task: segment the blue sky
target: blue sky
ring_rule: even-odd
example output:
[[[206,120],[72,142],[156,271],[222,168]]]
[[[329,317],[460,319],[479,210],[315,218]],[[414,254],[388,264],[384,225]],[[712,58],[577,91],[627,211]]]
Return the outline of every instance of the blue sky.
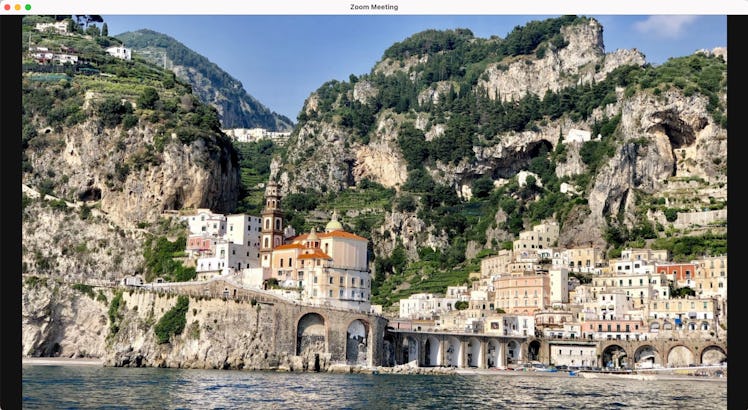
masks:
[[[203,16],[103,15],[111,35],[147,28],[170,36],[206,57],[241,82],[247,92],[273,111],[287,116],[295,122],[306,98],[323,83],[332,79],[347,81],[350,74],[358,75],[368,73],[389,46],[417,32],[428,29],[470,28],[477,37],[506,36],[515,26],[555,16],[511,16],[507,15],[447,16],[410,15],[406,16],[365,16],[355,15],[319,16],[288,15],[270,16]],[[591,15],[603,24],[603,38],[606,52],[635,48],[643,52],[650,63],[659,64],[671,58],[690,54],[699,49],[726,46],[727,16],[695,16],[691,15],[665,16]]]

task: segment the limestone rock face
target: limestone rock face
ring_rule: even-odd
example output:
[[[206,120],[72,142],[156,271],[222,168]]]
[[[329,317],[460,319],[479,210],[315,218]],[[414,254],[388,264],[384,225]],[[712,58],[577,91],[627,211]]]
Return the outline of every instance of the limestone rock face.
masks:
[[[367,104],[371,99],[375,98],[378,94],[378,90],[371,82],[367,81],[360,81],[355,84],[354,87],[352,96],[354,100],[362,103],[363,104]]]
[[[619,137],[622,141],[614,156],[599,170],[588,197],[589,215],[571,215],[570,228],[562,230],[558,245],[578,244],[585,239],[599,244],[606,224],[605,216],[623,213],[625,223],[630,227],[636,219],[634,212],[634,191],[676,197],[683,194],[683,185],[676,182],[680,179],[697,178],[704,181],[704,185],[687,194],[703,200],[708,204],[708,198],[726,198],[727,181],[724,160],[727,153],[727,139],[726,130],[712,123],[706,109],[707,100],[703,97],[687,97],[676,91],[668,91],[659,96],[641,92],[623,102]]]
[[[597,20],[591,19],[587,24],[578,24],[562,28],[561,32],[568,45],[558,50],[549,45],[543,58],[537,59],[535,55],[519,56],[507,65],[503,62],[489,65],[484,74],[487,79],[483,78],[479,81],[479,85],[485,87],[490,98],[505,101],[519,100],[528,93],[542,97],[547,90],[557,91],[565,87],[586,83],[603,80],[608,73],[620,65],[629,64],[644,65],[644,56],[636,50],[619,50],[610,54],[605,54],[602,34],[604,30]]]
[[[402,243],[409,257],[414,259],[418,258],[418,247],[429,247],[435,250],[443,250],[448,248],[449,245],[448,236],[441,232],[436,232],[433,226],[427,225],[413,213],[401,212],[391,212],[387,216],[383,225],[373,232],[375,251],[379,254],[389,255],[396,246],[399,240]]]
[[[23,214],[22,232],[23,240],[22,266],[24,274],[39,275],[51,275],[58,279],[74,282],[83,283],[88,280],[99,280],[111,283],[140,270],[143,262],[143,244],[145,237],[144,230],[121,228],[114,224],[100,210],[92,209],[87,219],[80,219],[81,207],[68,207],[61,209],[54,209],[42,203],[37,199],[26,205]]]
[[[155,222],[163,211],[194,207],[208,207],[219,212],[229,212],[237,203],[239,177],[237,156],[228,140],[213,137],[197,138],[187,144],[179,142],[177,135],[167,136],[162,153],[156,147],[156,130],[150,126],[135,127],[126,131],[119,128],[101,129],[93,120],[64,130],[58,133],[52,132],[45,136],[50,142],[50,147],[42,150],[27,150],[26,154],[35,172],[24,176],[24,183],[37,188],[43,181],[42,175],[53,175],[57,183],[53,190],[56,196],[74,201],[83,200],[99,204],[102,211],[115,225],[132,229],[140,222]]]
[[[61,284],[50,278],[25,279],[22,291],[22,355],[34,357],[99,358],[105,355],[105,339],[107,332],[107,304],[102,300],[96,300],[80,291],[72,289],[69,285]]]

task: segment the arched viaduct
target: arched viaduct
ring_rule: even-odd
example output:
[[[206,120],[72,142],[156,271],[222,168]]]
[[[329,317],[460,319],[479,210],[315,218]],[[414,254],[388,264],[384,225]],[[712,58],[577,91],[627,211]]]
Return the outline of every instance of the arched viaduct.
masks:
[[[669,367],[719,363],[727,359],[727,347],[724,341],[693,338],[683,339],[617,340],[554,339],[519,336],[505,336],[486,334],[412,331],[387,329],[387,319],[381,316],[357,311],[295,303],[266,292],[247,289],[224,279],[198,283],[170,284],[150,290],[190,295],[194,297],[222,298],[250,301],[247,306],[259,305],[256,327],[271,339],[273,350],[303,357],[313,366],[325,363],[342,363],[370,366],[391,366],[416,361],[419,366],[444,366],[455,367],[500,368],[514,364],[538,361],[547,364],[559,364],[553,349],[576,346],[592,352],[591,356],[596,366],[605,367],[610,364],[614,367],[658,366]]]
[[[566,348],[581,347],[594,351],[593,360],[588,364],[594,367],[632,368],[639,367],[677,367],[695,365],[719,364],[727,359],[727,347],[725,341],[715,340],[688,339],[678,340],[660,339],[633,341],[615,340],[550,339],[518,336],[500,336],[481,334],[437,332],[419,332],[407,330],[388,330],[384,337],[384,349],[385,355],[382,359],[382,364],[390,366],[416,361],[419,366],[433,366],[489,368],[503,368],[513,364],[536,361],[547,364],[558,364],[559,357],[553,355],[554,348],[562,351]]]

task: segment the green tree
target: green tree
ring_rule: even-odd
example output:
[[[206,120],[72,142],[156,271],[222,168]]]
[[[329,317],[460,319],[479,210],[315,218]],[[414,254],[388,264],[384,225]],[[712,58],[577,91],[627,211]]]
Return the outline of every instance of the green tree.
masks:
[[[151,87],[146,87],[137,100],[138,107],[144,109],[151,109],[155,108],[155,103],[160,99],[158,92],[155,88]]]
[[[158,344],[168,343],[172,335],[177,335],[182,333],[186,324],[186,315],[189,305],[189,301],[188,296],[180,295],[175,306],[164,314],[155,326],[154,330],[155,335],[156,333]]]
[[[108,31],[108,27],[107,23],[103,23],[101,30],[101,36],[108,37],[109,33]]]
[[[484,198],[488,197],[490,193],[494,186],[491,178],[487,176],[482,176],[482,177],[474,181],[472,185],[472,191],[473,195],[477,198]]]

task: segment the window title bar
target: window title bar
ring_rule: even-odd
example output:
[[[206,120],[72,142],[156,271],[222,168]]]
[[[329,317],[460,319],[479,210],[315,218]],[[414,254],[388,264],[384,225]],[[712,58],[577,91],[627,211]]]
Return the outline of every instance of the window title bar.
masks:
[[[432,15],[541,14],[545,15],[566,14],[616,14],[620,15],[657,14],[667,15],[680,14],[707,15],[748,14],[748,0],[632,0],[622,1],[600,0],[572,0],[568,1],[546,0],[508,1],[464,0],[445,2],[436,2],[432,0],[374,1],[328,0],[217,1],[202,1],[186,0],[178,2],[133,0],[122,2],[106,0],[1,0],[0,5],[0,14],[39,15],[69,14],[176,15],[350,15]]]

